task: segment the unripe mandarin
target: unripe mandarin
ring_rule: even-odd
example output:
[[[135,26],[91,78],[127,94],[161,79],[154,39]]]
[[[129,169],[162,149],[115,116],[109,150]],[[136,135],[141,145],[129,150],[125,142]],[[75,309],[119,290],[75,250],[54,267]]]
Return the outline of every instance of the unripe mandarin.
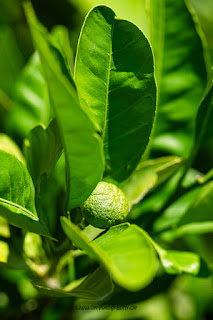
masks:
[[[128,213],[129,209],[128,202],[125,195],[119,188],[114,185],[110,183],[104,182],[100,182],[96,187],[88,199],[81,205],[82,214],[86,221],[95,227],[105,229],[117,224],[121,223],[126,217]]]

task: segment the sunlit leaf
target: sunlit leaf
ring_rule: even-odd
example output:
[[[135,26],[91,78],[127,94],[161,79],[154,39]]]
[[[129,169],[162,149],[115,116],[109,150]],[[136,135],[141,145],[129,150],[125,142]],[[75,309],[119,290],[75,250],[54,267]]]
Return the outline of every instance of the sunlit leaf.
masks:
[[[173,156],[165,157],[159,158],[152,160],[148,160],[140,163],[129,179],[124,185],[122,189],[129,201],[132,205],[136,204],[143,199],[143,198],[150,190],[164,182],[168,179],[181,167],[183,163],[181,158]]]
[[[201,262],[201,258],[196,254],[192,252],[181,251],[173,250],[165,250],[158,245],[159,244],[154,243],[156,249],[159,255],[162,264],[166,272],[170,274],[179,274],[184,273],[191,274],[197,276],[203,275],[208,276],[209,276],[208,269],[206,265],[205,264],[205,269],[206,273],[203,273],[204,268],[203,266],[204,262]]]
[[[155,113],[156,97],[156,89],[154,75],[154,68],[152,51],[148,41],[140,30],[134,25],[128,21],[116,18],[115,14],[109,7],[101,6],[97,6],[90,11],[85,20],[80,36],[77,51],[75,70],[75,79],[78,90],[79,98],[80,102],[84,109],[97,124],[104,141],[104,149],[106,160],[105,179],[112,182],[121,183],[128,178],[137,165],[147,145],[153,122]]]
[[[23,229],[46,236],[50,236],[45,226],[39,222],[39,220],[37,216],[35,207],[34,188],[32,181],[28,172],[25,166],[14,156],[6,152],[1,150],[0,153],[0,161],[1,165],[0,174],[0,215],[8,221],[8,223]]]
[[[157,268],[156,254],[154,248],[149,239],[144,231],[135,225],[131,225],[127,223],[112,227],[103,235],[90,242],[86,234],[66,218],[64,216],[61,220],[62,227],[67,236],[72,240],[74,244],[83,250],[93,258],[103,264],[111,275],[113,280],[126,289],[132,291],[138,290],[148,285],[154,278]]]

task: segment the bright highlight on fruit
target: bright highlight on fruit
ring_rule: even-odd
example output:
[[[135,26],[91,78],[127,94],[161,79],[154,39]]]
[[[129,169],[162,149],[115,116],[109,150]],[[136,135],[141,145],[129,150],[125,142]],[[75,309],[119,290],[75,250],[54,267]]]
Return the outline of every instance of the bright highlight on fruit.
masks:
[[[127,198],[121,190],[113,184],[105,182],[100,182],[96,187],[88,199],[81,205],[82,215],[89,223],[95,227],[105,229],[117,224],[121,223],[126,217],[129,210],[129,206]]]

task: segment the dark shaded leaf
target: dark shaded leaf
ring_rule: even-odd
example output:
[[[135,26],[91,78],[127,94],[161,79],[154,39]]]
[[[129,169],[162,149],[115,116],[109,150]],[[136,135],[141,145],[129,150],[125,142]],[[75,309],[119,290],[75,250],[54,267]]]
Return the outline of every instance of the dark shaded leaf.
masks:
[[[39,189],[41,179],[43,175],[49,175],[59,159],[61,155],[63,150],[62,143],[60,135],[57,124],[54,118],[50,123],[47,128],[40,125],[31,130],[28,141],[26,141],[25,146],[25,153],[27,162],[27,166],[30,174],[37,189]]]
[[[72,297],[72,296],[89,300],[103,300],[113,292],[113,284],[108,273],[107,273],[103,267],[100,267],[91,274],[84,278],[72,282],[65,287],[60,289],[56,289],[39,285],[35,283],[34,286],[40,293],[54,297]]]

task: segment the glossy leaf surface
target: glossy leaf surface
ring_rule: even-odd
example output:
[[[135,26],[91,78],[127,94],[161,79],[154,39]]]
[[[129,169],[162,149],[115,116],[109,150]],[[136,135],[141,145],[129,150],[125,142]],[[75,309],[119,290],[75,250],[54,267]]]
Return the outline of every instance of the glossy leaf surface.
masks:
[[[167,250],[169,251],[163,251],[159,253],[161,261],[166,272],[170,274],[177,274],[186,273],[190,274],[197,275],[199,274],[200,266],[200,259],[198,255],[194,253],[190,252],[184,252],[172,250]]]
[[[173,250],[166,250],[159,246],[156,242],[151,239],[150,239],[152,242],[160,258],[163,267],[167,274],[179,274],[184,273],[191,274],[197,276],[204,276],[208,277],[209,275],[209,271],[207,266],[204,261],[201,261],[201,258],[196,254],[192,252]]]
[[[110,8],[103,6],[99,6],[92,9],[87,16],[82,29],[78,45],[75,69],[75,79],[78,90],[80,102],[84,109],[91,116],[98,127],[104,140],[104,149],[106,161],[105,179],[119,184],[129,177],[139,161],[147,145],[154,118],[156,99],[156,90],[154,76],[154,69],[152,52],[148,41],[140,30],[130,22],[116,18],[114,13]]]
[[[66,234],[78,247],[87,252],[92,257],[105,266],[108,271],[112,276],[112,279],[120,285],[128,290],[133,291],[139,290],[149,284],[154,278],[157,268],[157,262],[155,250],[149,239],[144,231],[135,225],[131,225],[127,223],[112,227],[103,235],[91,242],[83,232],[66,218],[62,218],[61,221],[63,230]]]
[[[25,166],[14,156],[4,151],[0,151],[0,161],[1,165],[0,174],[0,215],[4,218],[11,224],[20,228],[42,235],[46,236],[50,236],[46,228],[40,223],[36,213],[35,207],[34,188],[32,181],[28,172]]]

